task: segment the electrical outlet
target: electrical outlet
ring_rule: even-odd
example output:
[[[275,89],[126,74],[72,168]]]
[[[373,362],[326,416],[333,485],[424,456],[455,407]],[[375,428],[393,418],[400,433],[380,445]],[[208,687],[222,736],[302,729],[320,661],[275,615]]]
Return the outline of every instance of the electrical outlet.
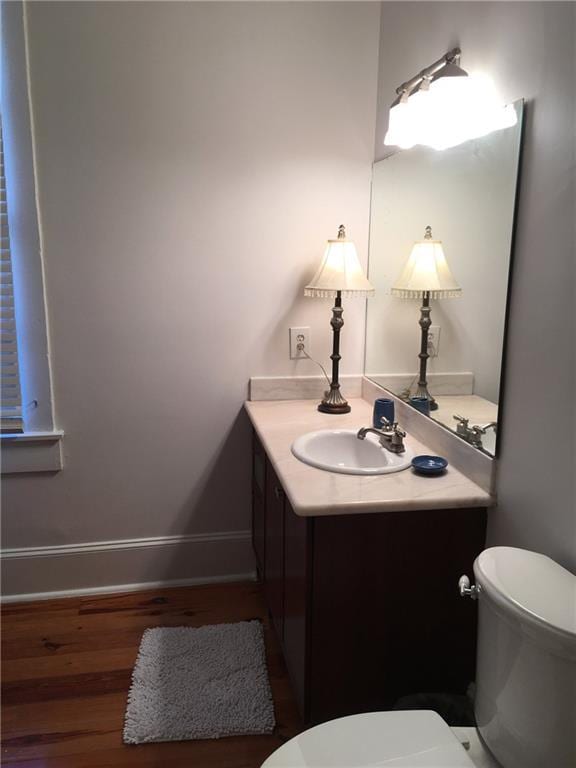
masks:
[[[309,356],[310,354],[311,336],[309,327],[302,327],[298,328],[289,328],[290,350],[290,359],[306,359],[305,351]]]
[[[439,355],[440,343],[441,327],[432,325],[429,329],[428,334],[428,353],[431,358],[437,357]]]

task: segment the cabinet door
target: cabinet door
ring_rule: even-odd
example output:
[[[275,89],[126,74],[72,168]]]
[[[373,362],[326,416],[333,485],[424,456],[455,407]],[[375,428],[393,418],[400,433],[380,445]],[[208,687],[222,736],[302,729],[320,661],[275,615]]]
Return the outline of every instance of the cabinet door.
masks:
[[[266,457],[262,445],[254,432],[253,442],[252,500],[252,541],[257,563],[259,578],[264,582],[265,576],[265,515],[266,473]]]
[[[308,643],[307,631],[309,627],[308,616],[309,604],[309,581],[311,550],[311,528],[314,522],[310,519],[297,516],[286,500],[284,525],[285,539],[284,594],[284,655],[302,719],[306,721],[308,716],[307,697]]]
[[[315,723],[364,711],[391,709],[401,697],[422,693],[443,693],[464,694],[475,673],[475,606],[473,601],[460,599],[457,587],[459,575],[470,571],[474,560],[484,547],[486,516],[483,509],[416,510],[375,514],[322,517],[314,520],[313,609],[310,643],[310,720]]]
[[[265,522],[266,539],[265,548],[265,577],[264,586],[265,596],[275,629],[280,640],[283,641],[284,588],[284,492],[271,464],[267,460],[266,473],[266,489]]]

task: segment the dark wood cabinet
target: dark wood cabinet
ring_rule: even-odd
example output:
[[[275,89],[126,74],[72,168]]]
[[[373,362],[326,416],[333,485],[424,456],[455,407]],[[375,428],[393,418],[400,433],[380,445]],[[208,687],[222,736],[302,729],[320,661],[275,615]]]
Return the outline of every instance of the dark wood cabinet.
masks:
[[[256,559],[258,574],[261,580],[264,575],[266,531],[265,519],[266,511],[266,471],[267,459],[263,448],[260,442],[254,437],[253,446],[252,477],[252,541]]]
[[[285,494],[271,465],[267,463],[266,472],[265,515],[265,543],[264,590],[270,614],[277,634],[282,642],[284,634],[284,529],[285,511],[284,506]]]
[[[481,508],[425,510],[313,517],[299,517],[294,513],[269,462],[265,462],[264,568],[260,572],[270,613],[284,653],[292,684],[304,720],[308,725],[363,711],[390,709],[400,697],[418,693],[464,693],[475,672],[476,616],[474,602],[459,598],[457,583],[460,575],[471,570],[472,563],[485,545],[486,510]],[[260,498],[255,491],[254,526],[261,519]],[[255,440],[255,454],[263,449]],[[255,547],[260,537],[254,534]]]
[[[309,597],[311,578],[311,549],[310,521],[296,515],[286,499],[285,506],[284,535],[284,628],[283,647],[287,666],[301,714],[306,713],[306,703],[308,635],[310,625],[310,612],[311,602]]]

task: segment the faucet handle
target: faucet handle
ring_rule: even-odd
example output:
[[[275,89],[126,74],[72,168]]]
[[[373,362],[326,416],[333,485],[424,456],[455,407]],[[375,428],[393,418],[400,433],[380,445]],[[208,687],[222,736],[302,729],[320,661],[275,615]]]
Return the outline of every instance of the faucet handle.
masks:
[[[393,433],[403,438],[407,434],[399,426],[398,422],[392,422],[383,415],[380,420],[384,428],[389,430]]]
[[[457,421],[461,425],[465,427],[468,426],[469,420],[470,419],[456,414],[453,414],[453,419]]]
[[[406,432],[400,427],[399,426],[398,422],[393,422],[395,423],[391,426],[395,434],[403,438],[406,437]]]
[[[390,442],[390,449],[394,452],[398,454],[405,452],[404,439],[406,436],[406,432],[400,428],[397,422],[393,422],[392,429],[390,437],[388,438]]]

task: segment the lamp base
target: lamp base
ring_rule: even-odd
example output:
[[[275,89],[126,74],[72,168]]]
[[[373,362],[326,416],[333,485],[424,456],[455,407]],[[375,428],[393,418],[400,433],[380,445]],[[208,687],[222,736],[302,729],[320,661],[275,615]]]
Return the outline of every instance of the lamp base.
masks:
[[[337,414],[343,414],[351,412],[351,406],[345,401],[344,403],[339,405],[335,405],[322,401],[318,406],[317,410],[324,413]]]
[[[431,411],[438,409],[438,404],[428,390],[426,377],[427,361],[429,357],[428,348],[428,334],[431,324],[430,291],[423,291],[423,302],[420,310],[421,314],[419,322],[421,329],[421,349],[419,355],[420,363],[419,378],[416,393],[416,397],[426,398],[429,403],[429,407]],[[428,234],[429,228],[427,228],[426,238],[431,236]]]
[[[433,397],[428,390],[426,382],[423,384],[419,382],[416,392],[415,396],[428,399],[430,411],[438,409],[438,405],[436,401]]]
[[[348,403],[342,396],[339,387],[339,383],[335,386],[331,386],[330,390],[322,401],[318,406],[318,411],[325,413],[336,414],[343,414],[351,412],[351,407]]]
[[[341,358],[339,353],[340,337],[341,329],[344,323],[342,316],[341,292],[339,289],[336,293],[335,304],[332,310],[331,326],[333,331],[333,350],[331,355],[332,365],[332,377],[329,390],[325,392],[325,397],[317,407],[320,412],[333,414],[343,414],[348,413],[352,410],[350,406],[340,393],[339,372],[339,363]]]

